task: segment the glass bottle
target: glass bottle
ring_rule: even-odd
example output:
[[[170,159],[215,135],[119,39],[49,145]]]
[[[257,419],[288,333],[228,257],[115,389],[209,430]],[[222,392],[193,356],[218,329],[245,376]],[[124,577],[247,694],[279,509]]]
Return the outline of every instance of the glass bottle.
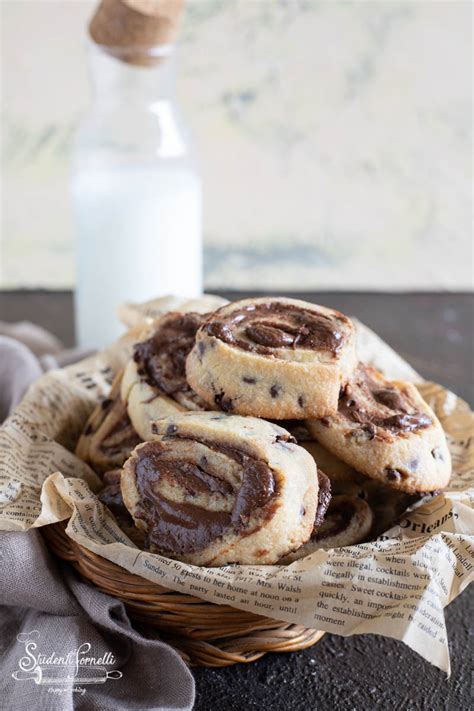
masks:
[[[123,330],[116,316],[117,305],[124,302],[137,302],[167,294],[193,297],[202,294],[202,243],[201,188],[195,153],[187,130],[179,113],[174,96],[175,79],[174,48],[170,45],[146,49],[150,61],[142,66],[127,62],[126,49],[104,48],[90,41],[90,70],[94,93],[94,104],[78,129],[73,150],[72,193],[77,235],[77,271],[75,300],[76,334],[79,345],[87,347],[101,347],[113,341]]]

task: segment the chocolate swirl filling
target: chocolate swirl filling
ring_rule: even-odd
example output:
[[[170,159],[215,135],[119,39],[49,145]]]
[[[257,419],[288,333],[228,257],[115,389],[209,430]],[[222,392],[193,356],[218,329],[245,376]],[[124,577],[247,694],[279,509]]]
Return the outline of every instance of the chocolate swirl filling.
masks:
[[[346,385],[341,391],[339,399],[338,411],[348,420],[359,424],[369,440],[379,435],[379,428],[394,434],[414,432],[432,426],[432,420],[427,414],[418,410],[407,393],[396,387],[377,379],[370,369],[360,365],[354,381]]]
[[[313,530],[311,537],[312,538],[316,535],[319,528],[323,522],[331,500],[331,485],[329,477],[318,467],[318,501],[315,518]]]
[[[109,509],[114,516],[121,530],[140,548],[144,548],[144,539],[143,532],[136,527],[132,517],[124,503],[121,488],[121,479],[122,469],[107,471],[103,477],[104,488],[99,492],[98,497],[101,502]]]
[[[326,518],[318,529],[313,532],[311,539],[314,540],[324,542],[325,540],[336,536],[347,530],[357,514],[357,510],[354,502],[347,496],[335,496],[332,500],[329,506]]]
[[[270,354],[276,349],[291,349],[324,350],[336,355],[344,345],[343,327],[348,325],[348,319],[337,311],[330,315],[304,308],[291,304],[270,301],[266,303],[249,304],[228,314],[222,314],[218,311],[205,325],[206,332],[222,341],[245,350],[261,354]]]
[[[119,374],[114,381],[109,397],[96,406],[87,423],[76,449],[76,454],[81,458],[90,463],[94,470],[99,473],[109,470],[113,467],[120,467],[128,457],[133,449],[142,441],[133,426],[128,416],[126,408],[121,400],[119,391],[121,374]]]
[[[125,407],[119,398],[109,405],[107,400],[102,403],[102,407],[107,406],[110,411],[104,423],[109,425],[106,431],[98,446],[104,455],[111,458],[116,459],[117,463],[122,464],[129,455],[132,450],[142,441],[133,427]]]
[[[106,472],[103,477],[103,488],[100,492],[98,497],[101,502],[105,505],[118,517],[127,516],[131,521],[131,517],[124,504],[120,486],[121,470],[117,469]]]
[[[139,376],[149,385],[188,407],[193,403],[197,409],[207,409],[206,403],[191,389],[186,380],[185,373],[185,365],[186,359],[194,344],[197,330],[205,320],[205,316],[194,312],[182,314],[178,313],[171,313],[159,323],[152,337],[145,341],[135,344],[133,357],[137,365]]]
[[[145,523],[146,531],[146,548],[171,557],[201,551],[229,531],[245,536],[262,527],[275,511],[275,499],[278,487],[272,471],[265,461],[254,457],[240,449],[211,442],[198,442],[181,436],[174,437],[173,450],[167,448],[165,443],[153,441],[138,450],[135,475],[139,501],[134,515]]]

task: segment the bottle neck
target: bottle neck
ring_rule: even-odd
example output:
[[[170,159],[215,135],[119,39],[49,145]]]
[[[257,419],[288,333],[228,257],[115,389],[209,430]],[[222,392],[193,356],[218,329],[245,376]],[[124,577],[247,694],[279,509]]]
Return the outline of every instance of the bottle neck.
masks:
[[[174,47],[170,45],[156,48],[147,52],[141,65],[127,61],[126,50],[116,50],[106,49],[90,41],[89,46],[89,72],[96,102],[107,104],[121,104],[148,105],[152,102],[162,100],[173,100],[175,89],[175,60]]]

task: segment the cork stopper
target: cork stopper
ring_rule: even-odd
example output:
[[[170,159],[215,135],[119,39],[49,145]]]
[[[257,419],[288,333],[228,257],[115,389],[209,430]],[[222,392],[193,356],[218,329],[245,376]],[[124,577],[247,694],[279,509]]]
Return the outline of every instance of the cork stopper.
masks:
[[[179,21],[185,0],[101,0],[89,25],[89,33],[94,42],[122,61],[139,66],[148,66],[158,63],[164,58],[160,49],[174,42]]]

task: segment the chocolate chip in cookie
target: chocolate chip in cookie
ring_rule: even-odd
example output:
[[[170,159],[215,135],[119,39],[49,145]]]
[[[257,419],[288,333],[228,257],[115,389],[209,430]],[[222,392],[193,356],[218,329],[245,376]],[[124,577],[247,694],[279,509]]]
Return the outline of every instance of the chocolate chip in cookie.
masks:
[[[278,398],[282,390],[282,386],[275,384],[273,384],[270,389],[270,394],[273,399]]]
[[[215,395],[214,399],[217,406],[225,412],[231,412],[234,408],[233,400],[225,395],[224,390]]]

